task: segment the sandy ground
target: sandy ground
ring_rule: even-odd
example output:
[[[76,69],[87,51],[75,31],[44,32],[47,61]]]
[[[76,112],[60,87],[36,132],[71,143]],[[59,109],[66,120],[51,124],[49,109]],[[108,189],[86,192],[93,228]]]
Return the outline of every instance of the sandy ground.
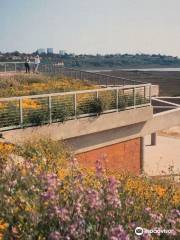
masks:
[[[180,139],[180,126],[175,126],[177,127],[173,127],[169,129],[161,131],[158,133],[160,136],[168,136],[178,138]]]
[[[153,176],[158,175],[170,174],[169,169],[172,165],[173,167],[173,173],[175,174],[179,174],[180,172],[180,138],[176,136],[159,136],[158,134],[157,139],[157,145],[155,146],[151,146],[150,143],[150,136],[145,137],[145,154],[144,167],[145,173],[146,173]],[[178,129],[180,130],[179,126]]]

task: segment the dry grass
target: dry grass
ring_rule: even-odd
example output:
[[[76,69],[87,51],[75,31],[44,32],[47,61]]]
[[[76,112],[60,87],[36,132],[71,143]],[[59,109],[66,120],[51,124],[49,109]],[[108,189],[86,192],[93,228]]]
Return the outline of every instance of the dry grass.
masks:
[[[86,81],[77,80],[73,80],[69,78],[60,76],[50,76],[39,74],[15,74],[13,75],[0,75],[0,97],[9,97],[16,96],[33,95],[46,93],[63,92],[77,90],[84,90],[93,89],[97,86],[95,86],[90,83]]]

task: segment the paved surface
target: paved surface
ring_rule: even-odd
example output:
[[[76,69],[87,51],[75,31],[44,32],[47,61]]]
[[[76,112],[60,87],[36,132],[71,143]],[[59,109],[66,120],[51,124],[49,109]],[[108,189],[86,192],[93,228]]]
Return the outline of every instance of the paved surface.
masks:
[[[159,134],[159,135],[164,136],[168,136],[178,138],[180,139],[180,126],[176,126],[174,127],[173,127],[169,129],[160,131]]]
[[[154,175],[170,174],[169,170],[168,170],[170,166],[173,166],[173,171],[176,175],[180,173],[180,138],[157,136],[157,145],[155,146],[151,146],[150,143],[150,136],[145,137],[145,155],[144,168],[145,172],[149,175],[156,176]]]

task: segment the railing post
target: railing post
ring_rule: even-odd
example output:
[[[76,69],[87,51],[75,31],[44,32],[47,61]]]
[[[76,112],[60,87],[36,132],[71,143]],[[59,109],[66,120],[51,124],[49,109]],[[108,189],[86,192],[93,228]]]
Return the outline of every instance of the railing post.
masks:
[[[118,106],[119,108],[119,98],[118,93],[119,95],[119,89],[117,87],[116,92],[116,106],[117,110],[116,108],[117,112],[119,111]]]
[[[50,95],[48,98],[48,102],[49,116],[49,122],[51,125],[52,121],[52,98]]]
[[[77,94],[75,92],[74,97],[74,109],[75,119],[77,119]]]
[[[7,69],[6,66],[6,62],[5,64],[5,73]]]
[[[16,62],[15,64],[15,73],[17,68],[16,66]]]
[[[152,105],[152,85],[150,83],[149,88],[149,97],[150,105]]]
[[[23,104],[22,103],[23,99],[21,97],[19,100],[19,104],[20,118],[20,125],[22,129],[23,127]]]
[[[134,86],[133,90],[134,102],[134,109],[136,106],[136,88]]]
[[[146,86],[144,86],[144,105],[146,102]]]

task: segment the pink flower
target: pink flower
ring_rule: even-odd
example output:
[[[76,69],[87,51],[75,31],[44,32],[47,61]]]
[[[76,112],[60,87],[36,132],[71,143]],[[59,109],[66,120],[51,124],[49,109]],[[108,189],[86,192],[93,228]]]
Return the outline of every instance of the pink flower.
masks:
[[[106,196],[109,205],[111,205],[115,208],[119,208],[121,207],[121,203],[120,198],[118,192],[118,186],[117,182],[118,183],[116,179],[114,178],[116,177],[110,177],[108,182],[107,193],[107,198]]]
[[[99,192],[95,190],[89,190],[86,197],[88,204],[91,209],[100,209],[102,205],[102,201],[101,201]]]
[[[59,214],[58,215],[61,220],[65,222],[65,221],[69,221],[70,220],[69,211],[65,208],[63,208],[59,210]]]
[[[57,231],[53,232],[51,232],[48,238],[48,240],[58,240],[62,239],[61,236],[61,234]]]
[[[96,163],[95,168],[96,166],[96,172],[97,176],[101,176],[104,172],[104,167],[103,169],[102,162],[99,160],[97,160]]]
[[[128,240],[130,239],[128,235],[124,229],[122,225],[119,225],[115,227],[110,230],[109,236],[109,240]]]

